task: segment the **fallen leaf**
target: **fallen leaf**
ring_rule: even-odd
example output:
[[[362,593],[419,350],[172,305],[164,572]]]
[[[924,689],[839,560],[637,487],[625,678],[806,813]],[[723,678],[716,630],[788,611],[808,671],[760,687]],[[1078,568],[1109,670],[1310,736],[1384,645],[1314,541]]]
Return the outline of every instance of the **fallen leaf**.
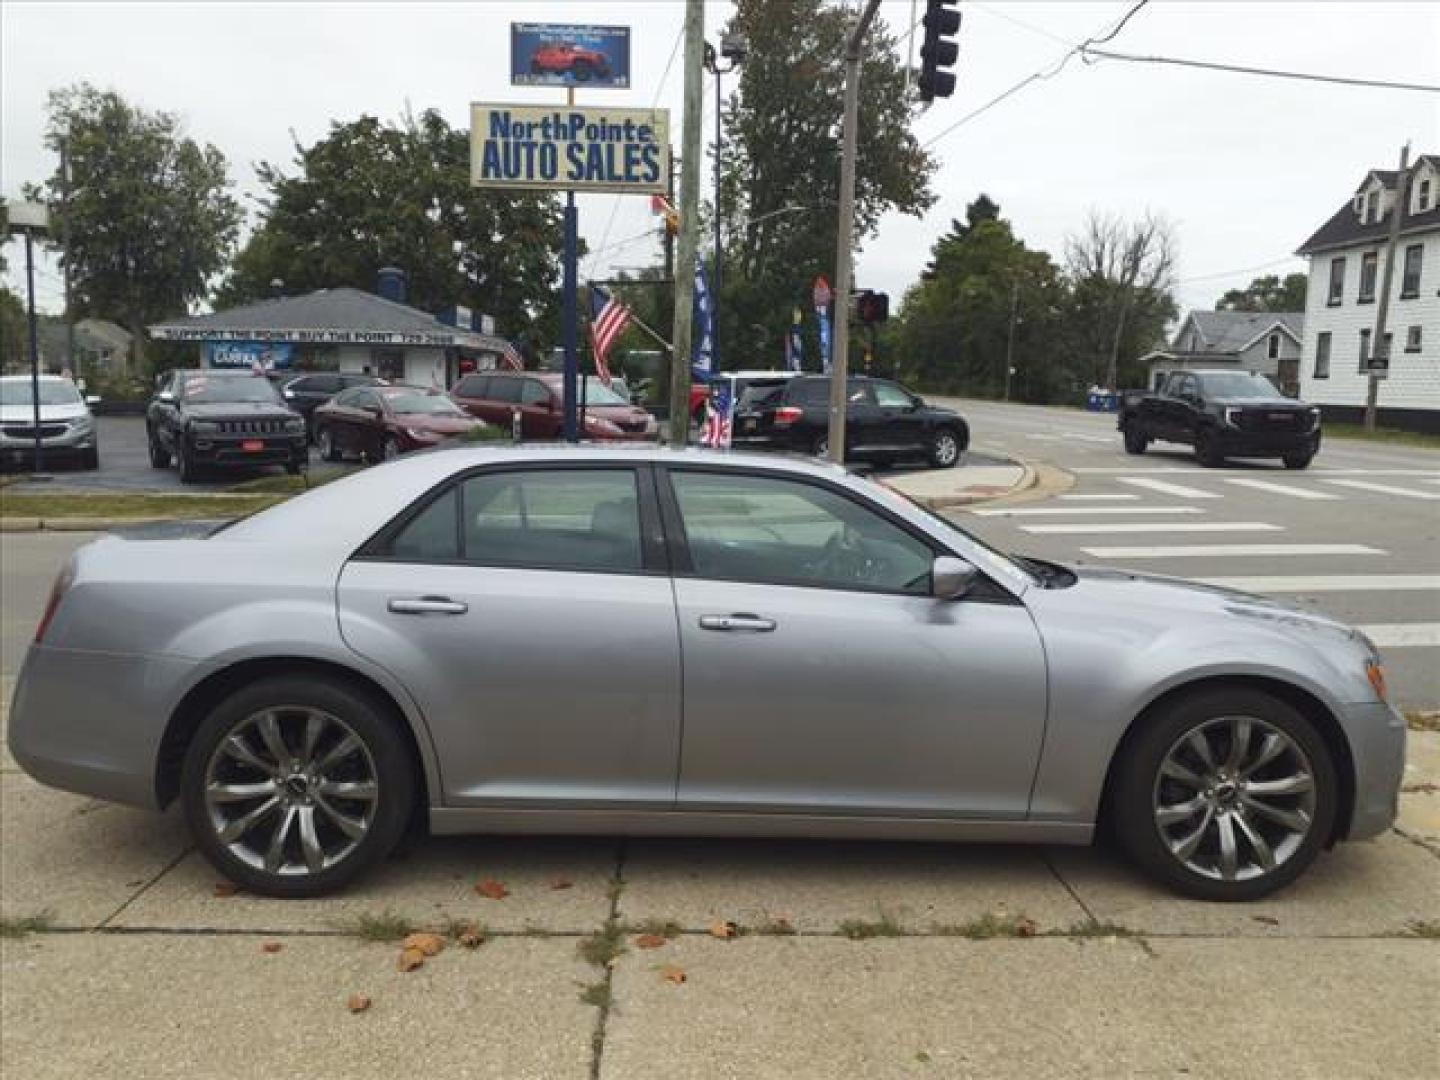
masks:
[[[397,969],[402,972],[410,972],[424,964],[425,954],[417,949],[406,948],[401,951],[397,963]]]
[[[227,898],[235,896],[239,891],[239,887],[233,883],[226,881],[217,881],[213,887],[213,895],[217,898]]]
[[[275,941],[267,941],[262,944],[262,951],[269,954],[274,954],[280,952],[283,946],[281,942]]]
[[[411,933],[402,943],[402,948],[408,950],[417,950],[428,958],[439,954],[444,946],[444,939],[438,934],[426,932]]]
[[[562,890],[572,888],[574,883],[571,879],[564,877],[556,877],[551,880],[549,885],[552,890]]]
[[[1262,915],[1251,916],[1254,921],[1271,926],[1276,926],[1280,925],[1280,920],[1274,917]]]
[[[714,937],[727,940],[735,937],[738,933],[738,927],[734,922],[726,920],[718,920],[709,927],[708,933]]]
[[[677,985],[685,983],[687,979],[685,971],[677,966],[669,965],[664,965],[659,970],[662,978],[667,981]]]
[[[472,928],[464,931],[460,934],[457,940],[461,946],[467,949],[476,949],[485,942],[485,936],[476,929]]]
[[[661,947],[666,944],[667,939],[661,935],[648,933],[639,935],[635,940],[636,947],[643,949],[653,949]]]
[[[487,878],[475,885],[474,889],[477,894],[495,900],[502,899],[509,895],[509,891],[503,883]]]
[[[1021,917],[1015,924],[1015,931],[1018,937],[1028,938],[1036,936],[1039,928],[1033,919]]]
[[[357,993],[351,995],[347,1001],[347,1007],[351,1013],[359,1013],[365,1011],[370,1008],[372,1002],[371,998],[366,995]]]

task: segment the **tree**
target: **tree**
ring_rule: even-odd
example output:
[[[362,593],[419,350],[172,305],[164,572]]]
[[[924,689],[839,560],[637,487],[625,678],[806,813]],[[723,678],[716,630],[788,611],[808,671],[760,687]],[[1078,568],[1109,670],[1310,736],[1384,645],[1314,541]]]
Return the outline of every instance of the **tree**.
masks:
[[[295,174],[265,162],[256,170],[267,191],[262,222],[238,257],[221,293],[225,303],[234,304],[270,296],[272,281],[279,280],[287,294],[344,286],[373,291],[380,268],[395,265],[408,273],[408,302],[432,313],[457,304],[494,316],[502,333],[512,336],[541,323],[540,339],[553,341],[558,327],[557,283],[563,246],[563,221],[558,201],[549,194],[514,194],[470,187],[468,131],[454,129],[433,109],[394,125],[369,116],[333,125],[329,135],[307,148],[296,144]]]
[[[36,195],[48,202],[55,234],[68,239],[62,256],[70,272],[73,314],[108,318],[126,327],[135,337],[137,357],[143,359],[146,325],[185,312],[207,297],[234,244],[243,213],[228,189],[227,162],[219,150],[183,136],[177,116],[133,106],[116,94],[82,83],[50,93],[45,143],[53,152],[67,154],[69,170],[68,196],[58,168]]]
[[[932,247],[932,259],[922,279],[907,291],[897,323],[888,333],[882,354],[898,357],[897,376],[928,389],[1000,398],[1006,386],[1005,366],[1014,315],[1012,394],[1022,400],[1045,402],[1063,399],[1067,382],[1062,368],[1056,366],[1053,345],[1055,325],[1066,294],[1063,280],[1048,253],[1032,250],[1014,236],[1011,224],[1000,216],[1000,206],[983,194],[968,206],[965,222],[955,221]]]
[[[1080,230],[1066,239],[1066,263],[1072,286],[1067,322],[1070,331],[1069,348],[1088,369],[1092,380],[1112,389],[1145,381],[1136,361],[1140,355],[1163,337],[1165,325],[1178,315],[1172,294],[1177,248],[1172,224],[1166,219],[1148,212],[1130,222],[1114,214],[1091,210]]]
[[[1267,275],[1255,278],[1246,288],[1228,290],[1216,303],[1216,311],[1257,312],[1303,312],[1305,308],[1308,282],[1308,275],[1302,272],[1287,274],[1283,280],[1276,275]]]
[[[842,59],[850,16],[843,8],[813,0],[740,0],[727,31],[745,33],[750,48],[737,88],[725,110],[719,205],[727,239],[725,282],[719,308],[723,361],[727,367],[754,366],[759,355],[778,357],[794,305],[809,308],[809,283],[820,273],[833,278],[843,84]],[[867,38],[860,86],[855,229],[860,240],[872,235],[882,214],[893,209],[919,215],[936,200],[929,186],[937,165],[911,132],[903,63],[897,54],[895,37],[878,20]]]
[[[8,373],[29,368],[28,339],[28,317],[25,305],[21,299],[7,287],[0,286],[0,373]]]

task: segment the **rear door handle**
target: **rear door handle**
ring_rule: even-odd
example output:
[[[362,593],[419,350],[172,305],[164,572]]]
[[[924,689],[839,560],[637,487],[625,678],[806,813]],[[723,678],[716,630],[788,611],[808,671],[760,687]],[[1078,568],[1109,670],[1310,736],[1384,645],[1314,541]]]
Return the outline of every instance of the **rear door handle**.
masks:
[[[389,611],[396,614],[419,615],[439,614],[448,615],[460,615],[468,612],[468,604],[437,596],[425,596],[416,598],[390,598],[387,606]]]
[[[702,629],[720,632],[735,632],[764,633],[773,632],[778,624],[774,620],[748,613],[736,613],[729,615],[704,615],[699,618],[699,625]]]

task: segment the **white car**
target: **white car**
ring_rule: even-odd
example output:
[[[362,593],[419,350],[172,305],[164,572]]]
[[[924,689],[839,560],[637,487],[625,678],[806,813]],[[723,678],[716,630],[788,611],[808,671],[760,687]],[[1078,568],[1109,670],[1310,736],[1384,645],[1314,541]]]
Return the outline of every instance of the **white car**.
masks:
[[[83,396],[72,380],[64,376],[40,375],[39,380],[39,433],[44,463],[50,463],[62,459],[76,462],[85,469],[98,468],[98,438],[95,421],[88,406],[99,402],[99,398]],[[31,375],[0,376],[0,462],[7,464],[28,464],[33,461],[35,445],[35,417]]]

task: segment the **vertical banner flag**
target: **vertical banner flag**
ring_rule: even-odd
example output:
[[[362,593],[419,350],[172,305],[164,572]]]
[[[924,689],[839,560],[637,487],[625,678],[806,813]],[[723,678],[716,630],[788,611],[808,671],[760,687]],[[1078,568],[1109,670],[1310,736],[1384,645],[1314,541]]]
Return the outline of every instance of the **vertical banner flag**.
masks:
[[[691,362],[692,378],[707,383],[713,375],[713,305],[702,263],[697,260],[695,273],[692,358]]]
[[[831,369],[831,348],[828,310],[832,297],[832,291],[827,279],[822,275],[816,278],[812,287],[812,297],[819,326],[819,347],[822,373],[829,374]]]
[[[732,380],[722,379],[715,382],[706,401],[705,416],[700,435],[700,445],[727,450],[732,443],[734,403]]]
[[[803,344],[802,331],[803,315],[801,309],[797,307],[792,310],[792,324],[787,334],[786,363],[786,369],[795,372],[801,371],[803,364]]]
[[[601,288],[592,284],[590,288],[591,294],[591,322],[590,327],[596,372],[602,384],[608,387],[612,381],[608,365],[608,354],[615,341],[625,329],[631,319],[631,312],[610,294]]]

